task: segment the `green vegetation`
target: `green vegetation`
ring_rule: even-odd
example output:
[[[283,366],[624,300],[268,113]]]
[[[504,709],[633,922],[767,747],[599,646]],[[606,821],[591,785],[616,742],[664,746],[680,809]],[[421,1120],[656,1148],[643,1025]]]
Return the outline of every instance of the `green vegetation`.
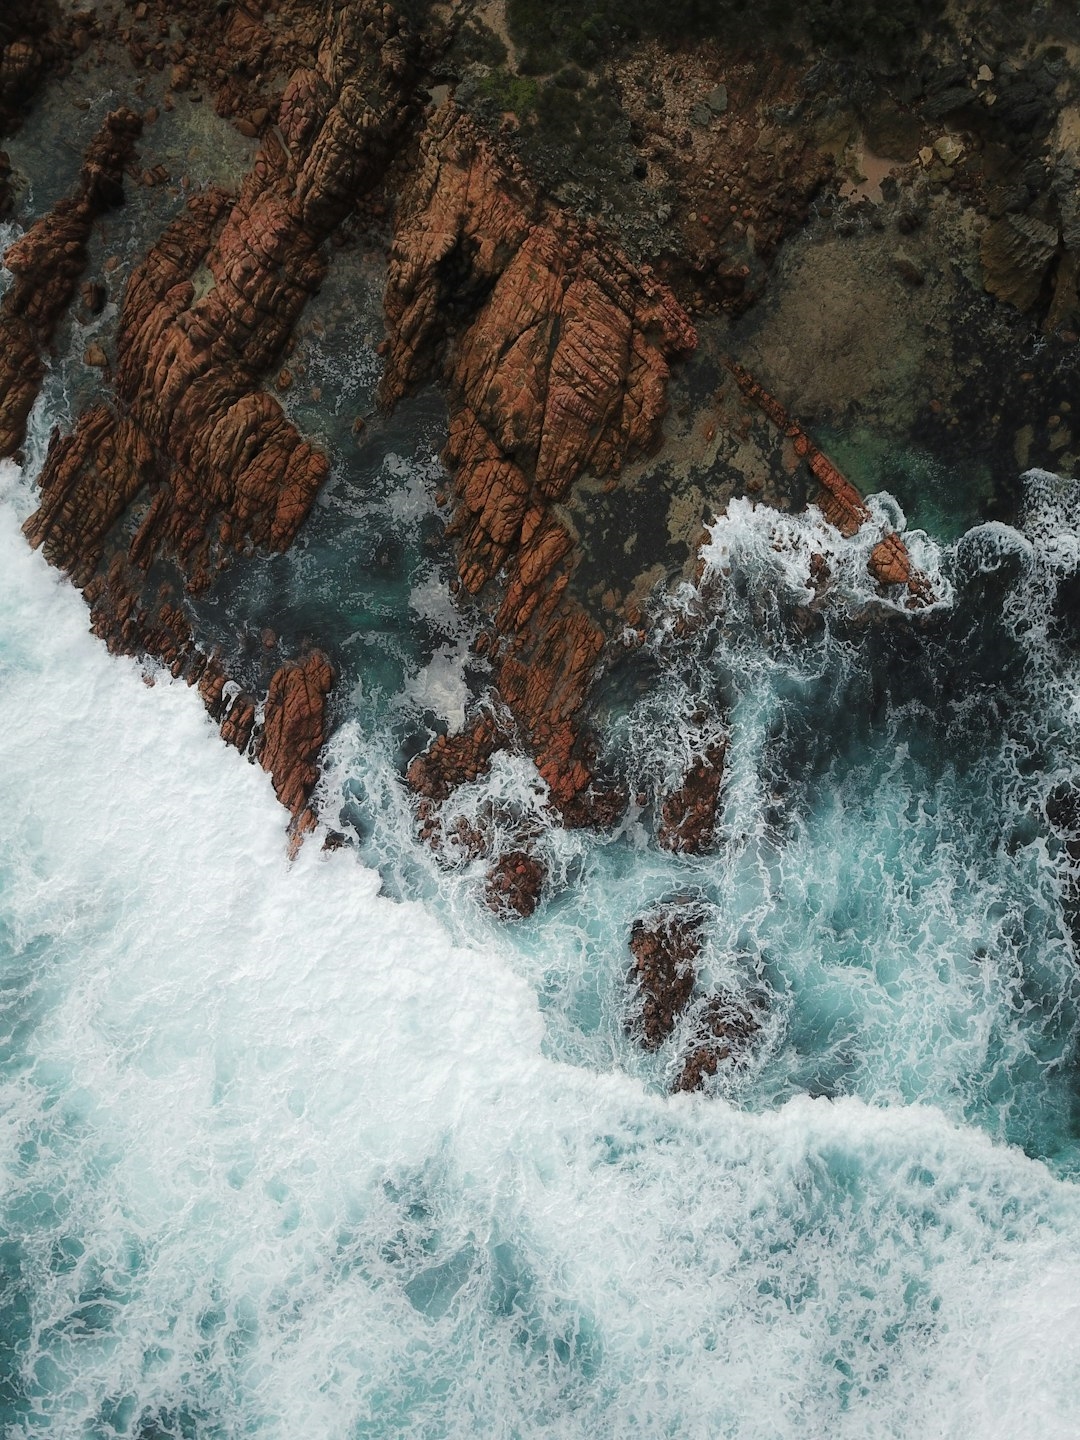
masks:
[[[537,106],[539,87],[535,80],[527,76],[513,74],[504,68],[491,71],[476,84],[475,99],[480,102],[491,101],[499,111],[513,111],[520,119],[533,112]]]

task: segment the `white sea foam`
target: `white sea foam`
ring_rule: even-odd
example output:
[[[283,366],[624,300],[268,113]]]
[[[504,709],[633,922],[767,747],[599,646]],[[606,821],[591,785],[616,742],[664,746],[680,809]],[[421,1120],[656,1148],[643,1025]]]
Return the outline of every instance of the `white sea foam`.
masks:
[[[87,632],[82,600],[26,548],[16,527],[20,482],[7,465],[0,511],[0,953],[4,958],[3,1178],[5,1433],[87,1436],[674,1437],[1072,1437],[1080,1396],[1080,1212],[1076,1191],[1027,1158],[927,1109],[799,1099],[757,1116],[717,1101],[651,1096],[631,1077],[563,1065],[545,1056],[543,1012],[507,940],[464,949],[418,904],[393,904],[348,853],[305,848],[294,865],[285,860],[282,816],[263,774],[221,745],[191,692],[108,657]]]

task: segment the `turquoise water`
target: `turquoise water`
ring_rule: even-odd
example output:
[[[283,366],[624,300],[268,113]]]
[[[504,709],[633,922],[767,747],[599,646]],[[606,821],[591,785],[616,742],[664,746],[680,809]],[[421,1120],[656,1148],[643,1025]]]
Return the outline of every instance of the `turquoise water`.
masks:
[[[534,769],[507,757],[453,802],[465,817],[490,816],[503,845],[530,823],[552,879],[538,915],[510,928],[486,913],[480,862],[448,868],[417,843],[399,776],[404,746],[459,717],[471,686],[468,619],[449,611],[432,507],[439,415],[422,404],[409,422],[335,477],[295,556],[240,568],[203,616],[227,640],[274,617],[289,644],[328,624],[345,679],[318,805],[355,847],[286,861],[284,818],[261,771],[222,746],[191,691],[105,653],[87,633],[83,602],[20,538],[41,443],[31,444],[26,473],[0,468],[0,1168],[0,1418],[4,1435],[76,1437],[627,1437],[1062,1437],[1075,1435],[1080,1348],[1080,1193],[1076,1184],[1078,975],[1065,904],[1072,862],[1045,814],[1052,790],[1073,773],[1080,716],[1074,601],[1080,510],[1074,483],[1033,473],[1019,526],[979,525],[954,541],[909,536],[940,600],[919,617],[867,591],[864,552],[820,523],[735,503],[712,530],[702,584],[657,601],[646,663],[603,679],[604,764],[641,797],[613,836],[553,829]],[[689,893],[706,916],[700,999],[663,1048],[647,1055],[628,1036],[627,940],[633,920],[657,903]],[[719,733],[730,740],[719,845],[709,857],[667,856],[652,837],[656,798]],[[708,993],[719,987],[752,1005],[762,1024],[745,1056],[694,1097],[667,1094]],[[827,555],[834,588],[815,601],[806,580],[813,554]]]

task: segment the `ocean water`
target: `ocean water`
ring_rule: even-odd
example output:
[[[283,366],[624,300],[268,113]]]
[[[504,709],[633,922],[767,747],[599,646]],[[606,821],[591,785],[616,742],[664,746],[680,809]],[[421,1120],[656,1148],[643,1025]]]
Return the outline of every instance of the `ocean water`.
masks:
[[[103,649],[87,632],[84,602],[20,537],[41,445],[0,470],[0,1426],[4,1436],[207,1440],[382,1437],[739,1437],[1073,1437],[1080,1405],[1080,1208],[1076,1056],[1080,989],[1068,916],[1072,861],[1046,816],[1047,797],[1072,774],[1080,716],[1075,623],[1080,507],[1073,482],[1033,473],[1019,527],[979,525],[948,545],[914,532],[910,545],[940,598],[921,616],[866,590],[864,545],[844,543],[814,515],[792,519],[737,501],[712,529],[702,584],[657,599],[648,654],[602,684],[604,761],[638,797],[615,835],[568,834],[548,825],[541,782],[526,761],[503,759],[455,801],[463,816],[487,816],[504,845],[529,826],[552,875],[544,905],[528,923],[502,926],[482,906],[482,864],[443,865],[416,841],[398,775],[408,729],[459,722],[468,685],[466,628],[439,608],[439,568],[416,539],[436,480],[424,439],[381,458],[382,500],[354,504],[344,481],[329,496],[358,526],[335,559],[328,520],[287,574],[256,573],[242,599],[256,610],[315,574],[316,609],[353,576],[357,628],[372,601],[355,575],[366,540],[398,527],[403,559],[377,598],[400,645],[373,642],[351,676],[318,798],[324,821],[347,832],[352,848],[286,857],[284,816],[262,771],[223,746],[190,690]],[[699,1007],[718,986],[754,1006],[762,1025],[747,1053],[698,1095],[668,1095],[698,1010],[656,1054],[644,1054],[627,1031],[629,926],[652,906],[687,894],[706,918]],[[730,740],[720,845],[694,859],[658,851],[650,820],[659,794],[721,732]],[[826,555],[832,588],[817,598],[807,582],[813,554]]]

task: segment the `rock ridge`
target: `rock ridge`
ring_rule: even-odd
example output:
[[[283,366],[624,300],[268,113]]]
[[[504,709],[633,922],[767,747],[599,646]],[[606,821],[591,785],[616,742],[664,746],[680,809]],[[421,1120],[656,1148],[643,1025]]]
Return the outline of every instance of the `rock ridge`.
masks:
[[[494,686],[550,790],[551,800],[568,823],[596,823],[619,802],[596,787],[590,744],[581,716],[604,646],[604,633],[569,589],[575,539],[559,507],[576,480],[587,472],[615,484],[625,460],[656,445],[665,406],[670,361],[695,349],[697,333],[670,290],[645,266],[636,269],[598,229],[546,204],[516,161],[501,159],[467,115],[449,103],[435,113],[421,138],[417,163],[400,201],[386,292],[388,351],[382,397],[389,406],[438,366],[447,390],[451,430],[444,457],[453,474],[454,511],[450,529],[456,541],[460,586],[488,606],[492,623],[483,643],[493,668]],[[482,721],[470,734],[413,762],[409,782],[424,795],[437,796],[452,788],[462,756],[473,769],[491,739]]]

